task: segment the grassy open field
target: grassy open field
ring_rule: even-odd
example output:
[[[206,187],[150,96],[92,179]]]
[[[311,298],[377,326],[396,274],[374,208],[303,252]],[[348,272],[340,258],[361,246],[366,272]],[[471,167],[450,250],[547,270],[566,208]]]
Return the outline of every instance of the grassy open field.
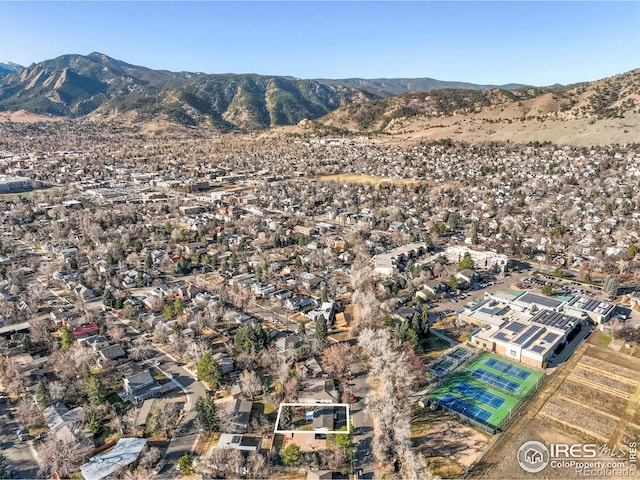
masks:
[[[317,177],[318,180],[323,181],[332,181],[340,183],[363,184],[370,184],[378,187],[380,184],[387,183],[397,185],[416,185],[420,183],[418,180],[408,179],[397,179],[372,176],[373,175],[355,174],[336,174],[332,175],[328,175]]]
[[[429,395],[429,400],[440,402],[447,394],[459,399],[465,401],[492,414],[485,423],[492,428],[498,429],[511,414],[523,398],[527,396],[544,374],[492,354],[484,353],[453,375]],[[520,387],[512,393],[495,385],[491,385],[472,376],[473,372],[480,368],[494,374],[501,378],[515,383]],[[462,382],[483,391],[504,402],[497,408],[463,393],[458,388]],[[529,373],[527,379],[520,379],[506,374],[486,364],[491,358]]]

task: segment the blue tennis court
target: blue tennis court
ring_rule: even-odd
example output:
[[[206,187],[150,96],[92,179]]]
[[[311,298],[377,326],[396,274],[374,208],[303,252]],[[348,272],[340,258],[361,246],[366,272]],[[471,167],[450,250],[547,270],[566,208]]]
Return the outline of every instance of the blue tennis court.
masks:
[[[521,380],[526,380],[531,374],[530,372],[513,365],[507,363],[494,358],[489,358],[483,363],[487,366],[507,375],[517,378]]]
[[[443,407],[461,414],[471,419],[487,424],[492,415],[493,414],[466,401],[447,393],[439,402]]]
[[[504,403],[505,399],[477,387],[466,382],[460,382],[455,388],[456,391],[461,393],[466,396],[472,398],[493,408],[496,409],[500,408]]]
[[[458,361],[461,361],[471,356],[471,352],[461,348],[459,348],[454,351],[453,352],[448,354],[447,356],[454,359]]]
[[[520,384],[516,382],[503,378],[494,373],[481,368],[477,368],[471,372],[471,376],[489,385],[494,386],[509,393],[513,394],[520,388]]]

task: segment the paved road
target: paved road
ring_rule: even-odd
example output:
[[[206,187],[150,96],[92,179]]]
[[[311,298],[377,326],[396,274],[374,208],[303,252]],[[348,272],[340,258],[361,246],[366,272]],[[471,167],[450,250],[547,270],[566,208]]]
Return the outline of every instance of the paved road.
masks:
[[[373,478],[374,465],[373,462],[372,449],[373,427],[371,417],[365,410],[366,405],[368,402],[370,390],[366,368],[358,358],[350,367],[352,373],[354,377],[350,382],[349,387],[354,395],[357,397],[357,402],[351,406],[351,414],[354,427],[354,441],[357,445],[353,465],[355,471],[361,471],[361,478]]]
[[[16,433],[20,426],[15,417],[9,402],[0,402],[0,441],[2,444],[1,452],[6,457],[10,470],[17,473],[18,478],[38,478],[39,465],[36,459],[31,441],[20,442],[17,437]]]

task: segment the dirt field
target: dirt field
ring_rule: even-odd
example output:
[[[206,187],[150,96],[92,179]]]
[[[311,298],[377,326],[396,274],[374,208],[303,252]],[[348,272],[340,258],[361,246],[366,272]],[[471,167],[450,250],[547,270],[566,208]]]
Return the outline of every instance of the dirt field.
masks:
[[[480,432],[455,420],[448,416],[443,416],[441,412],[433,412],[429,409],[424,409],[416,405],[412,413],[411,430],[412,441],[418,452],[422,453],[426,459],[428,467],[435,476],[446,478],[450,478],[462,475],[464,471],[479,459],[489,443],[491,436]]]
[[[577,478],[581,476],[575,467],[567,468],[548,466],[538,474],[530,474],[521,469],[517,462],[517,451],[524,442],[534,440],[540,441],[548,445],[552,443],[582,444],[589,443],[596,444],[600,452],[596,460],[624,462],[626,458],[611,457],[607,452],[627,452],[629,443],[640,441],[640,362],[627,354],[618,353],[602,346],[596,337],[592,337],[589,343],[581,346],[574,354],[568,363],[558,369],[532,403],[526,414],[501,436],[472,470],[470,476],[474,478],[500,479],[509,478]],[[609,478],[620,478],[627,475],[622,471],[620,474],[604,474]]]

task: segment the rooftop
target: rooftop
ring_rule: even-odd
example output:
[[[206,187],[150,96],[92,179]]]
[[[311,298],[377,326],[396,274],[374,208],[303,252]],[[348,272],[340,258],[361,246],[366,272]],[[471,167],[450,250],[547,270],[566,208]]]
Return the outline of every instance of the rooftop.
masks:
[[[616,306],[612,304],[607,302],[602,302],[598,300],[582,296],[577,296],[567,303],[568,305],[576,309],[594,313],[605,316],[609,314]]]
[[[561,301],[548,297],[529,292],[525,292],[525,293],[515,299],[516,302],[526,304],[532,305],[536,305],[543,308],[554,309],[560,306],[562,303]]]
[[[136,461],[144,449],[147,443],[147,439],[141,438],[121,438],[111,450],[93,457],[86,463],[80,467],[80,469],[85,480],[100,480],[112,474]]]
[[[564,314],[549,310],[541,310],[532,317],[531,321],[538,324],[563,330],[569,330],[576,324],[576,318]]]

